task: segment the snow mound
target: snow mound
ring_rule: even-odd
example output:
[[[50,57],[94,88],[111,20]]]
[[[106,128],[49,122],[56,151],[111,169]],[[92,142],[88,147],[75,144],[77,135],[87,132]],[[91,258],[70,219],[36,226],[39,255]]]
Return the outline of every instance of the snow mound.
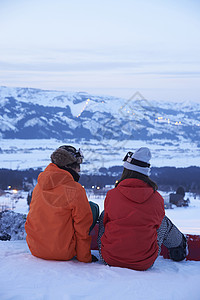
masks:
[[[26,219],[26,215],[24,214],[18,213],[11,211],[5,211],[0,213],[0,238],[1,240],[1,236],[8,235],[11,237],[11,240],[20,240],[25,239],[26,235],[24,226],[25,224]]]
[[[168,299],[179,300],[200,300],[200,262],[184,261],[178,263],[170,260],[166,260],[161,257],[158,258],[154,265],[150,270],[141,272],[127,269],[105,266],[99,262],[87,264],[79,262],[75,259],[66,262],[60,261],[48,261],[37,258],[31,255],[25,241],[0,241],[0,263],[1,267],[0,278],[1,285],[0,294],[0,300],[12,299],[19,300],[31,299],[36,300],[45,299],[49,300],[62,299],[85,299],[89,300],[100,299],[127,299],[164,300]],[[92,251],[92,253],[98,256],[98,251]]]

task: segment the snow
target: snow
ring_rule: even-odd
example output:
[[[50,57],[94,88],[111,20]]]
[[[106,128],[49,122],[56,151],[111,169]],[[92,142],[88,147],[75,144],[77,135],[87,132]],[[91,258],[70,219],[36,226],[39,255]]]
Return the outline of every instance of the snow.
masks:
[[[42,126],[45,125],[46,122],[40,121],[42,120],[38,118],[34,118],[29,120],[24,124],[24,127],[27,127],[32,126],[32,127],[36,125]]]
[[[0,162],[1,168],[16,169],[20,169],[20,170],[32,168],[45,168],[50,162],[50,155],[56,148],[63,144],[69,144],[82,149],[84,156],[84,163],[82,166],[82,171],[91,173],[102,167],[110,167],[114,165],[122,165],[122,160],[126,153],[131,150],[133,151],[141,147],[150,147],[152,154],[152,167],[174,166],[179,167],[199,166],[200,159],[199,148],[195,143],[183,141],[176,143],[170,143],[169,140],[159,140],[155,139],[149,142],[142,140],[125,140],[119,141],[112,139],[106,141],[104,140],[100,141],[92,140],[87,141],[83,139],[78,141],[74,139],[67,140],[45,139],[1,139],[0,142]],[[71,126],[75,126],[73,123]]]
[[[193,195],[187,192],[184,198],[186,199],[189,198],[190,200],[189,207],[178,207],[178,208],[174,206],[174,209],[168,209],[166,210],[166,214],[175,224],[184,234],[190,233],[191,234],[200,234],[200,198],[196,198],[195,200]]]
[[[200,262],[188,261],[176,262],[159,257],[152,268],[144,272],[114,267],[105,266],[99,262],[88,264],[80,263],[75,259],[66,262],[58,261],[47,261],[32,256],[24,239],[19,241],[0,241],[0,300],[7,300],[11,299],[18,300],[28,299],[39,300],[70,299],[74,300],[79,299],[107,299],[168,300],[200,300]],[[191,202],[189,208],[175,208],[170,210],[166,210],[166,213],[178,227],[186,233],[196,233],[200,234],[200,198],[195,199],[192,194],[187,194],[185,198],[189,197]],[[23,192],[22,197],[16,204],[14,211],[27,213],[26,197],[27,193]],[[88,194],[90,200],[94,201],[99,204],[102,211],[104,198]],[[91,251],[94,255],[98,256],[98,251]]]
[[[87,93],[83,92],[72,92],[48,90],[43,90],[31,88],[18,88],[4,87],[0,86],[0,105],[4,105],[6,100],[4,99],[7,97],[13,97],[19,101],[27,103],[32,103],[41,105],[45,106],[56,107],[64,107],[69,106],[73,115],[76,116],[80,115],[86,106],[86,101],[88,100],[94,104],[94,112],[96,107],[95,102],[105,103],[101,100],[113,99],[114,100],[118,100],[119,102],[118,106],[125,101],[124,99],[108,96],[99,96],[91,95]],[[111,109],[107,103],[106,107],[101,105],[103,111],[107,110],[107,107],[110,111]],[[74,104],[73,100],[80,100],[79,103]],[[88,105],[92,105],[89,102]],[[116,110],[117,112],[117,107]]]
[[[160,167],[165,166],[187,167],[195,165],[199,165],[200,159],[198,139],[198,131],[200,124],[199,117],[200,103],[175,103],[148,101],[144,100],[138,92],[129,99],[125,99],[107,96],[96,96],[81,92],[47,91],[38,89],[26,88],[16,88],[0,87],[0,104],[3,108],[4,113],[0,117],[0,125],[2,133],[0,137],[0,162],[1,168],[22,169],[44,167],[48,164],[50,155],[53,151],[57,147],[64,143],[71,144],[75,146],[83,148],[85,158],[88,158],[83,166],[83,171],[93,172],[100,167],[108,167],[113,166],[113,160],[117,166],[122,164],[122,160],[126,152],[144,146],[150,147],[152,154],[152,166]],[[68,125],[65,132],[67,137],[71,134],[70,138],[59,141],[54,139],[50,140],[14,139],[2,139],[5,132],[10,131],[11,135],[15,132],[24,129],[25,136],[28,128],[37,124],[42,128],[46,128],[47,118],[44,118],[40,112],[36,118],[26,119],[24,115],[26,109],[21,106],[22,102],[27,103],[38,104],[50,107],[69,107],[74,118],[70,114],[66,117],[64,110],[49,116],[49,130],[52,130],[51,125],[57,127],[60,119]],[[81,125],[93,135],[93,139],[87,141],[83,138],[79,140],[72,139],[74,131]],[[143,129],[147,128],[149,138],[152,137],[150,141],[140,140],[133,140],[131,133],[133,129],[138,132]],[[19,109],[18,113],[10,107],[5,105],[8,100],[6,97],[12,97],[18,101],[19,105]],[[95,152],[99,153],[95,159],[95,164],[89,160]],[[122,139],[119,132],[126,134],[127,139]],[[172,142],[168,136],[174,135],[174,139]],[[16,147],[15,151],[9,152],[12,147]],[[163,132],[163,138],[157,138]],[[88,114],[82,115],[83,110]],[[25,124],[19,121],[24,120]]]
[[[12,130],[16,130],[15,126],[14,126],[11,124],[10,123],[7,117],[5,119],[5,116],[0,116],[1,128],[2,131],[6,131],[12,129]]]
[[[85,264],[74,260],[67,262],[47,261],[33,257],[29,251],[25,241],[17,241],[13,242],[0,242],[1,269],[0,282],[1,280],[0,299],[4,300],[11,299],[19,300],[26,299],[32,299],[36,300],[43,299],[107,299],[135,299],[162,300],[166,299],[181,300],[188,299],[199,300],[200,288],[199,284],[200,276],[200,262],[193,262],[185,261],[177,263],[159,257],[153,268],[147,271],[143,272],[120,268],[105,266],[99,263]],[[93,254],[97,255],[98,251],[92,251]]]
[[[6,210],[1,208],[7,208],[8,210],[12,210],[17,213],[23,214],[27,214],[28,213],[28,209],[27,200],[28,192],[23,191],[11,190],[7,190],[3,192],[5,192],[6,193],[1,196],[0,197],[0,210]],[[14,192],[17,191],[16,193]]]

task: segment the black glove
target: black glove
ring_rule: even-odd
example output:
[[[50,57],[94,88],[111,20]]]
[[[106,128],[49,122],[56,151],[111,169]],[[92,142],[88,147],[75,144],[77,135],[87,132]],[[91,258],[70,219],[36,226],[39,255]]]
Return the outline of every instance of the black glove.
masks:
[[[92,254],[92,262],[97,262],[98,260],[98,258]]]

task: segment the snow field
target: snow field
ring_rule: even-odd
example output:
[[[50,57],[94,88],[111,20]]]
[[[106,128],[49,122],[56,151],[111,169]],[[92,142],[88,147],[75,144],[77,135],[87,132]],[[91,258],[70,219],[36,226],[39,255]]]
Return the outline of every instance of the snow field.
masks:
[[[199,157],[199,149],[195,143],[182,141],[170,145],[168,140],[155,140],[147,142],[146,141],[138,140],[133,141],[129,140],[118,141],[114,140],[100,141],[92,140],[88,141],[80,140],[78,144],[76,140],[62,140],[62,141],[54,139],[33,140],[13,139],[2,139],[0,143],[0,162],[1,168],[15,169],[24,170],[22,169],[36,168],[40,167],[44,169],[50,162],[50,155],[56,148],[63,144],[71,144],[76,147],[82,149],[84,156],[84,162],[80,169],[84,173],[89,173],[93,172],[96,173],[99,168],[104,167],[108,168],[114,165],[121,165],[123,164],[122,160],[126,153],[131,150],[133,151],[141,147],[149,147],[152,153],[152,158],[151,165],[154,167],[174,166],[179,167],[186,167],[198,165]]]
[[[75,259],[66,262],[58,261],[46,261],[32,256],[25,241],[24,239],[20,241],[0,242],[0,300],[53,300],[57,299],[70,300],[82,299],[91,300],[95,299],[99,300],[103,299],[130,300],[128,299],[145,300],[200,300],[200,262],[188,261],[176,262],[159,257],[152,268],[144,272],[127,269],[105,266],[99,262],[88,264],[80,263]],[[176,208],[166,211],[167,216],[185,233],[196,233],[200,234],[200,199],[194,199],[193,195],[187,195],[191,201],[189,208]],[[28,194],[23,192],[22,197],[16,204],[15,212],[27,213],[26,195]],[[104,197],[90,196],[89,199],[99,204],[101,212],[103,209]],[[98,256],[98,251],[91,251],[94,255]]]
[[[176,300],[199,300],[200,290],[199,282],[200,278],[200,262],[183,261],[178,263],[159,257],[151,269],[143,272],[120,268],[105,266],[98,262],[89,264],[80,263],[76,259],[67,262],[51,261],[46,261],[32,256],[29,251],[25,241],[13,241],[9,242],[0,242],[0,262],[1,266],[0,279],[1,286],[0,295],[0,300],[25,300],[29,299],[32,300],[79,299],[120,299],[167,300],[171,299]],[[98,256],[98,251],[91,251],[94,255]]]

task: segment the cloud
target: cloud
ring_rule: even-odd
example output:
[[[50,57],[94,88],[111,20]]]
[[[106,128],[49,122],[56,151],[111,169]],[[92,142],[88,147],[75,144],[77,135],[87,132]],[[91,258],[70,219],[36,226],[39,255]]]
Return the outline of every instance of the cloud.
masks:
[[[94,74],[97,78],[107,74],[113,75],[115,78],[117,73],[125,77],[129,77],[134,75],[139,76],[149,76],[150,80],[152,76],[162,76],[177,78],[185,77],[192,78],[200,77],[200,73],[199,69],[200,63],[192,62],[182,62],[160,61],[135,61],[111,60],[101,57],[97,60],[90,61],[90,57],[81,58],[77,63],[75,57],[71,58],[72,62],[67,62],[66,56],[57,61],[56,57],[48,58],[44,58],[44,62],[42,57],[32,59],[30,58],[23,60],[23,58],[9,62],[9,59],[5,61],[0,60],[0,69],[4,74],[5,77],[6,72],[22,72],[28,76],[31,72],[36,74],[47,73],[54,75],[55,78],[63,73],[68,74],[77,74],[78,77],[81,74]]]
[[[1,46],[0,51],[0,76],[1,84],[8,85],[32,86],[43,88],[56,88],[71,87],[75,89],[103,89],[113,91],[118,88],[122,90],[133,87],[135,89],[163,88],[166,92],[175,85],[191,88],[194,94],[198,94],[199,86],[200,55],[199,4],[193,0],[189,2],[185,0],[170,1],[134,1],[130,0],[118,1],[112,0],[108,1],[104,0],[100,2],[85,0],[70,1],[60,0],[29,1],[23,0],[16,1],[12,0],[4,1],[0,5]]]

